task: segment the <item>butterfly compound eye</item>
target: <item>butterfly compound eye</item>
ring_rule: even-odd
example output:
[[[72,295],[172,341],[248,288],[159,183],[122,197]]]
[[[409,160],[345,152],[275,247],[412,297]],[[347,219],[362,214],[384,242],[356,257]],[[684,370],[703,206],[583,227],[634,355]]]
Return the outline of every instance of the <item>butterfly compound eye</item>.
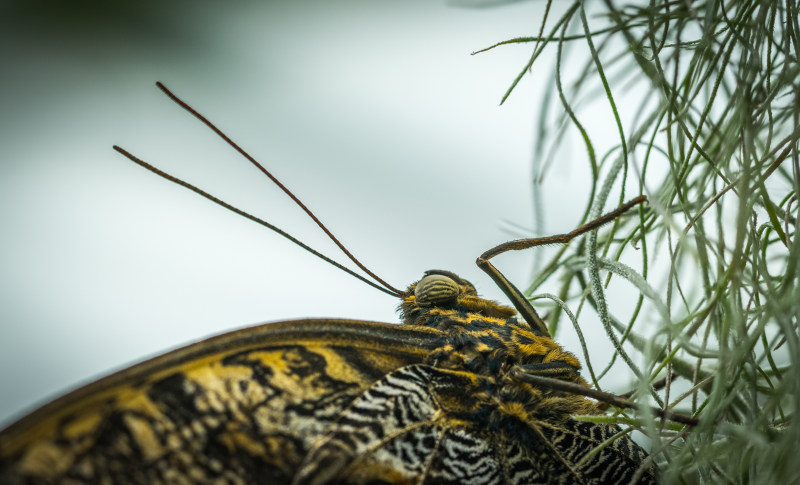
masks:
[[[447,304],[455,302],[460,292],[459,285],[451,278],[447,276],[439,274],[432,274],[424,277],[417,283],[415,290],[416,303],[420,306],[435,306]]]

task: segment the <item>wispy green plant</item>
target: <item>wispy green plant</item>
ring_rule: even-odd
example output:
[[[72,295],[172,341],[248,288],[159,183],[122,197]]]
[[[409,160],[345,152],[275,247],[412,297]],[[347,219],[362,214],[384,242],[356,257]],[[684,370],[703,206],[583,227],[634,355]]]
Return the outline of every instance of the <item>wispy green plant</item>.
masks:
[[[796,1],[653,1],[621,6],[605,2],[558,4],[561,13],[545,15],[536,36],[508,40],[491,47],[525,43],[536,47],[503,97],[505,103],[528,73],[552,79],[539,120],[536,173],[543,177],[565,142],[575,136],[584,144],[593,181],[584,215],[585,220],[641,192],[648,196],[649,204],[608,229],[559,250],[527,290],[532,296],[545,280],[558,278],[561,292],[544,296],[556,302],[549,324],[555,328],[562,308],[574,323],[587,303],[597,313],[616,352],[610,363],[588,362],[590,377],[597,385],[614,363],[625,365],[641,379],[633,400],[690,414],[701,421],[696,428],[662,422],[648,413],[618,414],[617,422],[645,433],[652,442],[652,457],[660,466],[662,483],[800,483],[800,426],[795,417],[800,399],[800,328],[800,240],[796,233],[798,214],[800,114],[800,15]],[[615,146],[600,155],[591,130],[584,127],[590,116],[587,104],[603,97],[619,137]],[[605,304],[605,288],[619,278],[639,297],[632,313],[623,317]],[[539,59],[547,50],[555,50],[555,66],[552,70]],[[668,375],[666,386],[656,395],[649,383]]]

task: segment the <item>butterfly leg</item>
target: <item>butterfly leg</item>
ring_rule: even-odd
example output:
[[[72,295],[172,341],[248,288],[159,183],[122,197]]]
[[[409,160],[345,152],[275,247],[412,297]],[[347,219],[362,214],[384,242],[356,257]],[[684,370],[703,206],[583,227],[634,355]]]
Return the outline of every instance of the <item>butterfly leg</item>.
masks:
[[[538,246],[552,244],[566,244],[574,238],[598,228],[612,221],[633,207],[647,200],[645,196],[640,196],[627,202],[616,209],[588,223],[569,233],[548,237],[514,240],[499,245],[485,252],[476,260],[476,264],[493,279],[498,286],[506,295],[525,320],[534,330],[542,335],[550,336],[547,326],[521,291],[512,284],[489,260],[498,255],[511,250],[522,250]]]
[[[565,381],[561,379],[554,379],[548,376],[541,376],[514,369],[510,374],[511,378],[537,386],[574,394],[583,395],[619,408],[632,409],[640,409],[640,406],[617,395],[601,391],[572,382]],[[691,426],[696,426],[700,423],[699,419],[693,417],[654,407],[650,407],[651,411],[654,415]]]
[[[673,380],[679,376],[675,373],[672,373],[669,377],[665,377],[651,384],[652,388],[657,391],[663,389],[666,385],[668,380]],[[623,394],[619,394],[618,397],[622,399],[629,399],[633,396],[637,389],[633,389]],[[606,403],[602,403],[600,409],[604,411],[610,407],[610,404]]]
[[[544,363],[537,363],[521,365],[517,365],[517,369],[525,374],[567,380],[571,381],[578,376],[578,369],[572,365],[564,362],[548,362]]]

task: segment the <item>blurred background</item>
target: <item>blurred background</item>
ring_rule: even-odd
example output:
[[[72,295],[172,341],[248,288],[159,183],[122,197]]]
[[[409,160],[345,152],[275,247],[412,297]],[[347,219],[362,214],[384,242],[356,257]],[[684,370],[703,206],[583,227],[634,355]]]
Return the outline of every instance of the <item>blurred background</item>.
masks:
[[[527,75],[503,107],[498,103],[531,54],[533,45],[508,46],[472,57],[471,52],[512,37],[537,35],[544,3],[514,3],[493,8],[469,8],[440,1],[378,0],[323,1],[319,0],[217,2],[208,0],[147,2],[30,0],[0,4],[0,225],[2,229],[0,319],[0,425],[74,387],[145,358],[214,334],[261,322],[310,317],[339,317],[396,322],[396,301],[315,258],[284,239],[138,167],[111,149],[116,143],[145,160],[283,228],[315,248],[343,260],[324,236],[282,193],[211,132],[161,94],[153,83],[162,81],[249,151],[300,197],[366,265],[395,286],[404,287],[430,268],[449,269],[471,280],[485,297],[505,299],[473,262],[482,251],[521,234],[508,230],[515,225],[533,228],[532,167],[535,117],[549,79],[542,74]],[[577,225],[586,203],[589,180],[584,153],[579,149],[551,167],[541,191],[545,218],[531,236],[567,232]],[[497,266],[523,287],[531,279],[533,255],[526,252],[497,258]],[[585,121],[594,134],[615,131],[603,116]],[[569,330],[558,341],[580,353]]]

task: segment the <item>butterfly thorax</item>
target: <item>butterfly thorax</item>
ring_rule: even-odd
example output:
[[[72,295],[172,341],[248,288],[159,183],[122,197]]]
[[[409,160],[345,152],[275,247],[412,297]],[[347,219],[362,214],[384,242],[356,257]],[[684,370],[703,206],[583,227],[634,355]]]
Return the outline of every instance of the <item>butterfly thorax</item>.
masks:
[[[448,343],[432,352],[425,363],[437,368],[466,372],[489,378],[490,393],[502,394],[505,402],[518,402],[536,414],[555,412],[564,418],[570,415],[596,412],[594,403],[581,397],[535,388],[510,377],[510,370],[516,369],[587,385],[579,373],[581,366],[576,357],[565,350],[549,336],[541,335],[525,322],[517,320],[515,309],[480,297],[472,284],[450,272],[435,270],[427,272],[424,278],[410,286],[400,307],[404,324],[434,328],[448,334]]]

